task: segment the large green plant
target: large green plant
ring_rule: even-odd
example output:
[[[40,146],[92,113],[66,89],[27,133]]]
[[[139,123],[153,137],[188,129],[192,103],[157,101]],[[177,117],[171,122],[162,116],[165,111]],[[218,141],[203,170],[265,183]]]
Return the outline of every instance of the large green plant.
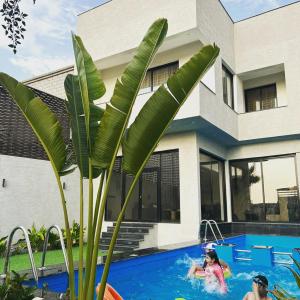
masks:
[[[7,276],[5,282],[1,285],[0,286],[0,300],[31,300],[34,298],[34,294],[33,294],[36,289],[35,287],[29,287],[23,286],[23,282],[27,279],[27,274],[23,275],[22,276],[17,273],[13,271],[13,277]]]
[[[144,167],[166,130],[189,95],[201,78],[214,62],[219,52],[219,48],[215,46],[206,46],[201,49],[167,81],[166,86],[162,85],[149,99],[128,129],[128,124],[135,100],[148,68],[167,33],[168,24],[166,19],[160,19],[152,24],[138,48],[134,57],[125,70],[121,78],[117,80],[111,100],[104,111],[93,103],[105,94],[105,87],[100,74],[92,59],[84,47],[80,37],[72,35],[77,75],[67,75],[65,82],[65,88],[67,96],[67,107],[69,114],[72,133],[72,138],[80,179],[80,221],[78,295],[78,300],[94,300],[95,279],[100,237],[106,202],[115,161],[118,151],[122,146],[123,158],[123,170],[129,174],[133,175],[133,179],[120,214],[118,218],[109,249],[101,281],[100,291],[97,299],[103,299],[107,279],[115,243],[122,220],[131,195]],[[70,263],[70,294],[71,300],[75,300],[74,280],[70,230],[64,194],[61,187],[60,176],[65,174],[65,169],[69,166],[66,161],[66,146],[63,142],[61,135],[61,127],[56,118],[40,99],[35,97],[30,90],[7,75],[2,73],[0,77],[0,83],[4,85],[19,106],[46,150],[55,173],[61,196],[67,232],[67,246]],[[83,256],[83,218],[84,204],[88,209],[87,230],[87,247],[85,260]],[[89,185],[88,202],[83,201],[83,179],[88,179]],[[94,202],[93,180],[100,176],[98,191]]]
[[[33,251],[35,252],[42,251],[46,233],[46,228],[43,226],[39,229],[36,228],[35,224],[33,224],[29,230],[28,228],[28,234],[29,238],[32,248]]]

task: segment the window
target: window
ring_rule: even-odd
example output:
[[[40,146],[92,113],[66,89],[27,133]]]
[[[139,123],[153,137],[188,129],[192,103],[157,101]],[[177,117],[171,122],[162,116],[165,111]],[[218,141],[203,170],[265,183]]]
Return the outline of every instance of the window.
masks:
[[[271,84],[273,85],[264,86],[246,90],[245,91],[246,112],[258,111],[278,107],[277,101],[276,84]]]
[[[144,93],[153,91],[157,89],[160,85],[166,83],[169,77],[175,73],[179,66],[178,62],[174,62],[169,64],[153,68],[148,70],[141,86],[140,93]]]
[[[233,109],[234,109],[234,105],[233,88],[233,76],[231,72],[223,65],[222,68],[222,73],[223,91],[223,99],[225,103]]]
[[[202,219],[212,219],[218,221],[225,221],[226,217],[226,207],[224,183],[224,165],[223,161],[221,161],[207,154],[200,152],[200,175],[201,197],[201,209]]]
[[[159,222],[180,223],[179,169],[179,150],[173,150],[171,151],[159,152],[152,154],[135,188],[128,205],[125,213],[124,220],[129,221],[142,221]],[[106,209],[106,220],[111,221],[115,221],[125,200],[125,197],[130,187],[133,177],[125,173],[121,169],[122,158],[118,157],[116,160],[108,197]]]
[[[234,221],[289,222],[300,222],[300,209],[294,156],[281,156],[283,157],[264,158],[235,161],[230,162],[233,218]]]

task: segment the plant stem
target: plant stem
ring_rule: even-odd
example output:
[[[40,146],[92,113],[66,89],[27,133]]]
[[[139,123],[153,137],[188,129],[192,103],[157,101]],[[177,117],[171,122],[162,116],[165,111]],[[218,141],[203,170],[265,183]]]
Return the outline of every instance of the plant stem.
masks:
[[[84,210],[83,193],[83,178],[81,173],[80,175],[80,228],[79,247],[79,260],[78,279],[78,287],[79,291],[78,296],[79,300],[83,300],[83,249],[84,229],[84,219],[83,214]]]
[[[114,247],[115,246],[119,230],[121,223],[131,196],[134,190],[136,184],[144,167],[145,163],[144,163],[140,170],[138,172],[135,176],[133,181],[130,187],[123,206],[121,211],[118,217],[113,234],[109,248],[104,268],[101,280],[100,290],[98,295],[97,300],[102,300],[104,296],[105,289],[110,266],[112,258]]]
[[[93,229],[93,237],[95,234],[97,225],[99,210],[101,197],[104,181],[105,175],[105,171],[103,171],[101,175],[100,183],[99,185],[97,194],[96,203],[94,211]]]
[[[89,196],[88,217],[88,230],[87,239],[86,260],[85,275],[84,294],[84,298],[82,299],[86,300],[88,289],[90,277],[91,262],[92,258],[93,250],[93,237],[92,233],[93,227],[93,186],[92,169],[92,165],[90,157],[89,160]]]
[[[75,291],[74,267],[72,251],[72,244],[70,232],[70,228],[69,223],[67,210],[65,197],[60,179],[60,178],[57,172],[54,172],[56,177],[60,193],[63,210],[65,225],[67,244],[67,252],[69,268],[69,284],[71,300],[76,300]]]
[[[99,210],[102,189],[103,187],[105,172],[103,172],[100,183],[97,197],[97,201],[96,205],[97,211],[95,208],[94,227],[93,231],[95,238],[93,251],[93,255],[91,265],[91,275],[89,284],[88,295],[87,299],[89,299],[93,300],[94,298],[95,286],[95,282],[96,270],[98,259],[99,243],[102,227],[103,220],[105,209],[105,201],[102,199],[101,203],[100,212],[99,214]],[[98,213],[99,215],[98,220],[97,219]],[[97,225],[97,229],[96,231],[96,227]],[[106,191],[105,189],[104,194]]]

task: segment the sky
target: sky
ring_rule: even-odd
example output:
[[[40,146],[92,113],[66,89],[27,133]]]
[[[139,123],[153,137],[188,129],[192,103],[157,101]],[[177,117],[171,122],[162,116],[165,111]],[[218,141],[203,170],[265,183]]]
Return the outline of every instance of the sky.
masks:
[[[28,14],[25,38],[16,55],[13,54],[11,49],[6,46],[10,43],[5,36],[4,31],[0,27],[0,71],[7,73],[19,80],[25,80],[73,64],[73,55],[70,31],[76,31],[76,19],[78,14],[107,1],[108,0],[37,0],[34,6],[32,0],[22,0],[21,3],[22,10]],[[296,2],[298,0],[220,0],[234,21],[238,21],[281,6]],[[0,24],[2,20],[0,17]]]

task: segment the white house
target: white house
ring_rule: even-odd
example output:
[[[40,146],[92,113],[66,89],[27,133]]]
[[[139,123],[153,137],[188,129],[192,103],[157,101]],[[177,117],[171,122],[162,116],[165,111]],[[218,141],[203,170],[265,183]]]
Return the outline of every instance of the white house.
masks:
[[[299,187],[297,175],[300,171],[300,78],[300,37],[298,31],[300,27],[300,6],[299,2],[235,23],[218,0],[157,0],[153,1],[139,0],[113,0],[78,15],[77,31],[101,71],[108,91],[99,104],[103,105],[110,100],[116,79],[120,76],[150,24],[159,17],[166,17],[169,23],[168,36],[148,72],[133,112],[133,116],[158,85],[165,82],[169,75],[182,65],[204,44],[215,43],[220,47],[221,52],[214,66],[190,96],[176,117],[167,134],[160,143],[145,170],[126,213],[125,222],[156,223],[154,247],[197,240],[201,219],[213,219],[227,224],[220,227],[227,231],[270,230],[292,233],[300,219]],[[117,161],[106,213],[106,227],[111,225],[121,207],[125,189],[131,179],[120,171],[121,156]],[[63,81],[66,74],[72,72],[72,66],[61,70],[28,80],[26,84],[64,99]],[[0,202],[11,200],[4,197],[0,188]],[[76,186],[72,178],[68,178],[71,189]],[[35,208],[34,217],[42,213],[39,208]],[[38,169],[32,169],[32,176],[36,176]],[[55,192],[47,190],[47,198]]]

